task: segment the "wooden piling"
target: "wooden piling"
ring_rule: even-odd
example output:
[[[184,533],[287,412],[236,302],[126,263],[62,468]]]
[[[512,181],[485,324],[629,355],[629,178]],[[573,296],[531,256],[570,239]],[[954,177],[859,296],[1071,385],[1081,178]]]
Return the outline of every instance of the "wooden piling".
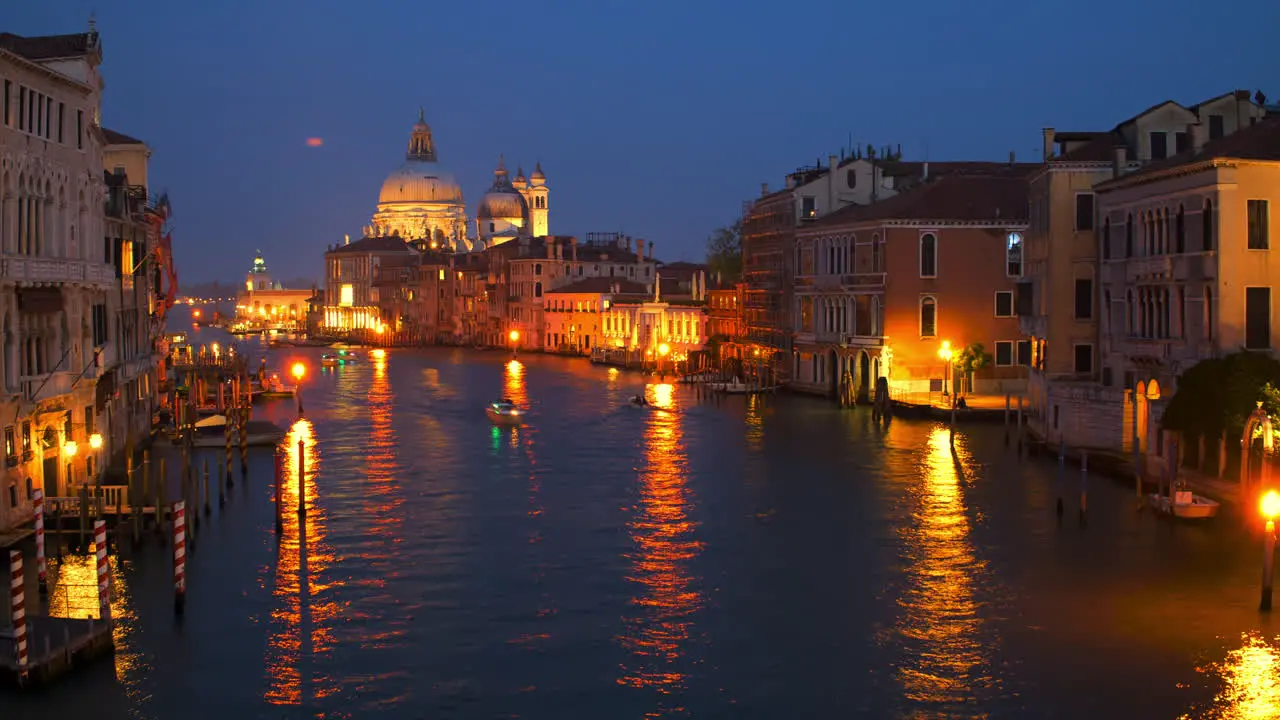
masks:
[[[208,459],[206,458],[203,465],[202,488],[204,513],[206,517],[211,514],[211,509],[209,499],[209,481],[210,477],[209,470]]]
[[[185,520],[185,504],[180,501],[174,504],[173,511],[174,522],[173,529],[175,614],[182,615],[185,608],[185,592],[186,588],[185,575],[186,553]]]
[[[34,520],[34,528],[38,574],[38,591],[40,596],[47,595],[45,534],[44,519],[44,497],[42,489],[37,488],[33,492],[33,502],[35,515]]]

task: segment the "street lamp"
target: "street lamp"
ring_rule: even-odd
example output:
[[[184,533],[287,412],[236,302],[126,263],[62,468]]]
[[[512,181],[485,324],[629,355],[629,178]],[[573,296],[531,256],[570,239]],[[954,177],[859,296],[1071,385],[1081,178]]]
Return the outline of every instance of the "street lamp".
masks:
[[[1260,511],[1266,522],[1264,532],[1264,547],[1263,582],[1260,607],[1260,611],[1270,611],[1272,607],[1274,564],[1274,555],[1276,542],[1275,521],[1280,514],[1280,492],[1271,489],[1260,498]]]
[[[658,364],[659,366],[660,379],[665,379],[665,374],[664,361],[670,350],[670,346],[664,342],[659,344],[657,349],[659,358]]]
[[[943,397],[948,397],[948,381],[951,377],[953,366],[952,361],[954,357],[954,352],[949,341],[944,341],[938,351],[938,356],[946,363],[946,371],[943,378],[944,383],[943,392]]]
[[[306,366],[301,362],[294,362],[291,368],[291,373],[295,380],[295,396],[299,418],[303,415],[303,408],[301,396],[301,386],[306,373]]]
[[[518,343],[520,336],[519,330],[512,329],[509,333],[508,337],[512,346],[513,354],[517,353],[518,349]]]
[[[100,450],[103,444],[103,436],[99,433],[93,433],[89,438],[89,444],[91,449],[95,450]],[[69,443],[73,445],[75,443]],[[74,452],[70,453],[74,455]]]

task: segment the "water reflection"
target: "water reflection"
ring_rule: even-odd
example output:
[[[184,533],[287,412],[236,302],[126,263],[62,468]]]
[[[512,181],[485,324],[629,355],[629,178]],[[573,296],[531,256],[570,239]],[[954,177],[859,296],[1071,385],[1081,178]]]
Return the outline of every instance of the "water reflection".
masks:
[[[359,543],[360,555],[353,559],[373,569],[361,583],[360,598],[378,603],[386,599],[385,589],[388,581],[400,576],[400,565],[396,562],[395,545],[402,540],[404,498],[398,482],[402,469],[397,457],[398,439],[393,426],[394,393],[388,379],[386,358],[375,356],[368,396],[369,420],[369,438],[367,447],[364,492],[365,503],[364,516],[367,520],[369,542]],[[362,647],[385,648],[397,645],[405,633],[405,618],[375,617],[357,607],[349,610],[350,620],[377,621],[381,629],[377,631],[363,631],[355,636]]]
[[[1262,720],[1280,717],[1280,648],[1257,635],[1247,633],[1242,635],[1242,646],[1230,652],[1223,661],[1199,670],[1222,679],[1222,689],[1218,692],[1210,709],[1191,715],[1183,715],[1180,720],[1194,717],[1218,720]]]
[[[619,683],[628,687],[656,689],[665,695],[684,688],[684,675],[678,666],[693,622],[692,617],[705,603],[688,568],[702,547],[693,537],[696,524],[689,517],[691,508],[686,481],[688,468],[687,449],[683,441],[682,414],[677,411],[671,385],[650,385],[650,403],[669,412],[648,412],[644,440],[644,460],[639,480],[640,502],[627,526],[635,549],[627,555],[631,570],[627,579],[635,584],[638,594],[632,599],[633,616],[624,619],[624,634],[618,639],[631,653],[630,661],[623,665]],[[681,707],[663,708],[658,714],[680,711]]]
[[[746,403],[745,426],[745,440],[748,449],[754,452],[758,451],[762,448],[764,431],[764,401],[760,395],[753,394],[747,396]]]
[[[318,675],[306,666],[332,652],[334,641],[330,628],[342,610],[334,601],[325,599],[330,589],[324,578],[337,561],[326,541],[326,516],[318,501],[316,478],[321,468],[321,459],[310,422],[299,418],[286,436],[285,472],[287,477],[282,505],[284,531],[279,541],[274,593],[277,604],[272,614],[272,632],[269,638],[266,662],[268,681],[265,699],[274,704],[310,705],[317,700],[333,695],[337,689],[331,679]],[[305,491],[305,523],[298,515],[300,487]],[[306,476],[299,479],[300,459],[306,461],[300,465]],[[300,542],[300,528],[306,539]],[[299,440],[303,443],[300,457]]]
[[[964,706],[979,703],[974,693],[993,682],[985,670],[987,658],[980,636],[983,631],[975,589],[985,572],[985,563],[975,556],[957,465],[967,462],[967,450],[959,439],[953,458],[948,430],[940,426],[931,431],[921,469],[923,483],[915,489],[913,520],[901,530],[907,555],[906,586],[898,602],[901,611],[897,625],[898,638],[904,652],[896,670],[905,698],[940,712],[957,712]]]
[[[512,359],[505,365],[504,378],[504,398],[514,403],[523,411],[527,411],[528,399],[525,384],[525,366],[518,360]]]

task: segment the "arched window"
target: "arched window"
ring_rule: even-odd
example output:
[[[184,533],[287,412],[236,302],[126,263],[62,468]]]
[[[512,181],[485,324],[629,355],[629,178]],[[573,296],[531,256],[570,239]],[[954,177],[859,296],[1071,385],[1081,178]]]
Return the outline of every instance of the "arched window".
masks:
[[[937,336],[937,313],[936,300],[930,296],[925,296],[920,300],[919,323],[920,336],[923,338],[931,338]]]
[[[1179,204],[1175,219],[1175,252],[1180,254],[1186,252],[1186,239],[1185,214],[1183,205]]]
[[[1213,250],[1215,246],[1214,237],[1214,227],[1213,204],[1211,199],[1206,199],[1202,214],[1202,250],[1207,252]]]
[[[537,277],[542,275],[542,263],[535,263],[534,269],[534,273]]]
[[[1129,213],[1126,218],[1125,239],[1125,257],[1130,258],[1134,256],[1134,219],[1132,213]]]
[[[1128,290],[1126,296],[1126,313],[1125,328],[1127,336],[1135,336],[1135,309],[1134,294],[1132,290]]]
[[[881,324],[881,301],[879,296],[873,296],[871,308],[871,330],[870,335],[876,337],[882,335]]]
[[[880,236],[878,234],[873,234],[872,243],[872,272],[876,273],[883,272],[882,246]]]
[[[1204,323],[1203,336],[1205,340],[1213,340],[1214,316],[1212,288],[1207,285],[1204,289],[1203,299],[1204,313]]]
[[[924,233],[920,239],[920,277],[925,278],[932,278],[937,277],[937,241],[936,236],[932,233]]]
[[[543,295],[543,285],[541,281],[534,283],[534,296],[537,298],[541,298]]]
[[[1111,259],[1111,226],[1109,217],[1104,219],[1102,238],[1102,259]]]

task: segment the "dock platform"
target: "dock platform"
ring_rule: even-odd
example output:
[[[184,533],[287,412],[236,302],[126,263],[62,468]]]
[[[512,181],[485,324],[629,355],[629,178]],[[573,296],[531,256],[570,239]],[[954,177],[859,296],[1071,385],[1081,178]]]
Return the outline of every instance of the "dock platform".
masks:
[[[27,633],[28,661],[25,678],[18,666],[12,627],[0,627],[0,681],[21,688],[29,688],[46,683],[99,657],[114,652],[113,623],[99,620],[28,616],[26,621]]]

